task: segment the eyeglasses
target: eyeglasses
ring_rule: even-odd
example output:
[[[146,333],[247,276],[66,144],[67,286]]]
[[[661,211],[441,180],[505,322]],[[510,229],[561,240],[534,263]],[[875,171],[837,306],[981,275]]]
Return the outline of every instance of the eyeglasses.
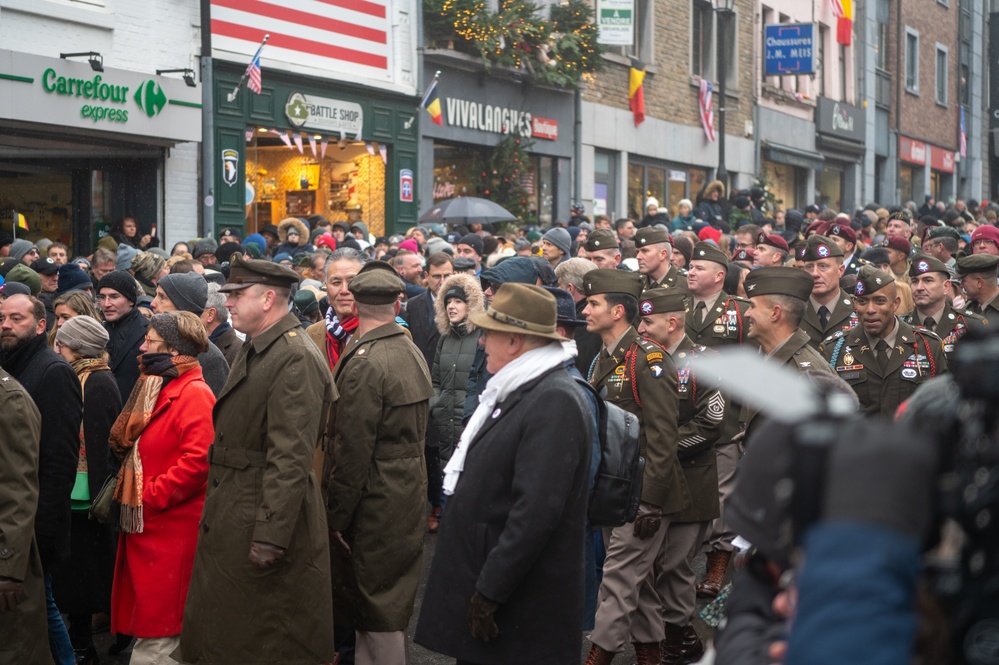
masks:
[[[147,335],[144,338],[147,344],[158,343],[165,343],[165,340],[162,339],[152,338]]]
[[[98,303],[107,302],[117,302],[125,298],[121,294],[116,293],[112,294],[98,294],[95,298]]]

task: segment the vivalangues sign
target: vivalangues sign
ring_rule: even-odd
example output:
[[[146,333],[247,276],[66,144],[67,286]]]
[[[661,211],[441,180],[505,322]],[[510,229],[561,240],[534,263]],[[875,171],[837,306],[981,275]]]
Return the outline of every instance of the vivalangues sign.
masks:
[[[532,116],[530,112],[525,112],[515,109],[485,104],[478,102],[454,98],[446,98],[447,120],[452,126],[504,134],[517,134],[526,138],[532,136]]]

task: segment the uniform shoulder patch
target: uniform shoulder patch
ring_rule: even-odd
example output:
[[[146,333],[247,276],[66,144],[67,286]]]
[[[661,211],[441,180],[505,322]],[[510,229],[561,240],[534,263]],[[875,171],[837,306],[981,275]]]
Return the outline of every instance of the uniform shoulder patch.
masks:
[[[840,338],[844,336],[845,331],[839,330],[825,338],[822,343],[823,345],[832,341]]]
[[[918,328],[918,334],[920,335],[936,341],[941,341],[941,338],[934,332],[928,330],[924,328]]]

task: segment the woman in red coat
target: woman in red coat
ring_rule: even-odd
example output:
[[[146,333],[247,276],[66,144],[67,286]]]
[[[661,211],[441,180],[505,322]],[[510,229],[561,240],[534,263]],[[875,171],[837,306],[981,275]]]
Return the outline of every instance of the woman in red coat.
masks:
[[[152,316],[140,357],[141,376],[111,432],[111,447],[122,463],[114,498],[121,505],[121,535],[118,546],[112,594],[111,631],[137,637],[130,664],[166,662],[179,641],[183,612],[191,575],[208,474],[208,448],[213,439],[212,410],[216,399],[204,380],[196,356],[207,350],[208,340],[204,326],[197,316],[188,312],[170,312]]]

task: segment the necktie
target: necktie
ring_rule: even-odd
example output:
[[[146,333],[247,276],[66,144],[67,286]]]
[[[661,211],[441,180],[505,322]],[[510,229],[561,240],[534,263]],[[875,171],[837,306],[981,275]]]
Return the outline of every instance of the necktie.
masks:
[[[702,302],[698,302],[695,308],[695,319],[698,324],[702,324],[704,321],[706,313],[706,305],[704,301],[700,301]]]
[[[818,309],[818,313],[820,322],[820,327],[824,332],[828,324],[830,312],[827,307],[823,305]]]
[[[982,310],[981,306],[980,305],[977,301],[973,301],[970,306],[970,310],[974,313],[979,314],[981,314]]]
[[[935,325],[936,323],[933,317],[927,317],[923,323],[923,327],[931,332],[934,331]]]
[[[877,354],[879,365],[883,373],[886,371],[889,359],[889,348],[885,339],[880,339],[876,346]]]

